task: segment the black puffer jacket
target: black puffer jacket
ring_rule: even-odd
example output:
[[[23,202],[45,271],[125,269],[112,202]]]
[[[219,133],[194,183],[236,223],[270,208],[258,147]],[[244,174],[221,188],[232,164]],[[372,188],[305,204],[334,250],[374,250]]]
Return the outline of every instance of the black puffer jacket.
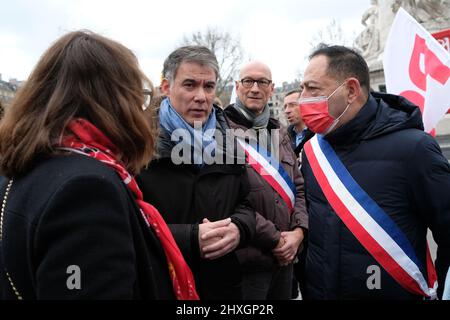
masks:
[[[147,169],[143,171],[137,179],[145,200],[153,204],[160,212],[169,226],[175,239],[192,270],[196,279],[197,288],[201,299],[241,299],[241,273],[238,261],[234,252],[215,260],[201,259],[199,254],[198,239],[198,225],[205,218],[215,221],[230,217],[240,230],[240,247],[245,246],[253,236],[255,231],[255,214],[248,201],[249,186],[244,164],[218,164],[206,165],[200,169],[195,165],[187,164],[175,165],[171,159],[171,151],[175,145],[166,131],[162,129],[158,144],[159,158],[151,162]],[[225,138],[225,131],[229,127],[221,109],[216,108],[217,126]]]
[[[389,215],[410,241],[422,266],[426,266],[426,240],[427,226],[431,229],[438,246],[438,251],[436,264],[441,289],[450,263],[450,165],[443,156],[437,143],[431,136],[423,132],[423,126],[419,109],[400,97],[391,95],[374,93],[353,120],[326,137],[329,142],[353,178],[384,211]],[[306,198],[309,217],[309,245],[306,267],[307,291],[305,295],[307,299],[407,299],[420,298],[411,294],[398,284],[381,266],[381,290],[368,290],[367,281],[370,275],[367,270],[369,266],[379,265],[357,240],[332,209],[328,203],[313,174],[304,153],[302,169],[305,178]]]

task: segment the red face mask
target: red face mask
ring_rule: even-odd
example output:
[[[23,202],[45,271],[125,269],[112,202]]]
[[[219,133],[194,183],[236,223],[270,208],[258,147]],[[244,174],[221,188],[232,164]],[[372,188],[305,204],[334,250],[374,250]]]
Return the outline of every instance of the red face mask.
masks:
[[[329,107],[328,100],[333,96],[335,92],[345,84],[345,81],[328,96],[323,96],[306,98],[302,98],[299,100],[299,104],[301,116],[306,126],[312,131],[316,133],[325,135],[332,131],[337,124],[339,120],[344,114],[347,110],[350,105],[349,103],[345,110],[339,117],[335,118],[329,114]]]

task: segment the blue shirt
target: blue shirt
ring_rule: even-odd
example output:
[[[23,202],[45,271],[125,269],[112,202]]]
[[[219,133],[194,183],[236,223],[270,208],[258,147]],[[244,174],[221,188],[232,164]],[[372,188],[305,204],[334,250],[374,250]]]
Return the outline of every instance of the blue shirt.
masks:
[[[301,142],[302,142],[305,137],[307,129],[306,126],[301,132],[297,133],[296,132],[296,137],[295,142],[297,147]]]

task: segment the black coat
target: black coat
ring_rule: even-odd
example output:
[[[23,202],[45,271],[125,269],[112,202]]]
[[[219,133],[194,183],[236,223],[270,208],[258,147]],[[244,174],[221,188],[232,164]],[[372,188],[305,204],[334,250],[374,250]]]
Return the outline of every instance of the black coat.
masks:
[[[297,134],[295,130],[293,125],[289,125],[291,126],[288,126],[287,131],[291,140],[291,144],[292,148],[293,149],[295,154],[298,156],[300,155],[303,148],[304,144],[314,136],[314,134],[311,130],[307,129],[304,136],[302,140],[297,147],[296,142],[296,136]]]
[[[187,164],[174,165],[170,156],[174,144],[166,131],[162,128],[158,146],[159,158],[151,162],[138,178],[138,182],[146,200],[153,204],[161,213],[168,224],[180,249],[193,270],[198,291],[201,299],[241,299],[241,272],[235,253],[232,252],[216,260],[201,259],[199,254],[198,239],[198,225],[205,218],[215,221],[230,217],[240,230],[240,247],[246,245],[252,237],[255,231],[255,211],[250,207],[247,197],[249,187],[244,164],[218,164],[206,165],[200,169],[197,165]],[[225,130],[229,127],[223,115],[223,111],[216,107],[217,127],[225,136]]]
[[[174,296],[165,255],[159,241],[153,231],[149,229],[132,196],[117,174],[99,161],[82,155],[54,156],[40,162],[28,174],[14,180],[7,202],[3,225],[3,239],[0,245],[0,299],[17,299],[5,274],[6,269],[17,290],[24,299],[174,299]],[[80,271],[81,289],[68,290],[67,282],[72,283],[74,278],[68,278],[76,272],[70,270],[69,266],[78,266]],[[4,179],[0,186],[0,196],[3,201],[6,183]]]
[[[424,132],[419,109],[401,97],[390,95],[373,93],[355,118],[325,138],[333,148],[351,175],[362,188],[391,218],[410,241],[422,266],[426,266],[426,240],[427,226],[431,229],[438,246],[438,254],[436,264],[441,289],[450,263],[450,165],[443,156],[437,143],[431,136]],[[311,299],[370,299],[374,298],[393,299],[407,299],[420,298],[411,294],[402,287],[381,267],[381,290],[368,290],[367,281],[371,274],[366,270],[371,266],[380,266],[357,240],[332,209],[328,203],[313,174],[309,162],[303,153],[302,170],[304,174],[307,205],[309,216],[309,244],[306,266],[307,291],[305,297]],[[426,278],[426,271],[422,270]]]

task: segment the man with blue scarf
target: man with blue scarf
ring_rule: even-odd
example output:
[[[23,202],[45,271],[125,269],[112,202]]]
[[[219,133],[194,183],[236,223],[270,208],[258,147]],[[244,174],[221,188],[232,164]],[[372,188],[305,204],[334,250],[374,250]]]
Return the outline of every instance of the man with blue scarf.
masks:
[[[146,200],[154,204],[167,222],[180,248],[195,276],[197,289],[201,299],[242,299],[240,267],[234,252],[248,243],[255,232],[255,214],[247,199],[248,183],[244,162],[228,161],[224,165],[221,157],[234,147],[227,148],[226,131],[229,127],[221,109],[213,105],[216,84],[219,72],[217,60],[213,53],[207,48],[199,46],[186,46],[177,49],[169,55],[164,64],[164,78],[161,85],[161,91],[167,98],[162,101],[159,111],[160,134],[155,158],[137,179]]]

